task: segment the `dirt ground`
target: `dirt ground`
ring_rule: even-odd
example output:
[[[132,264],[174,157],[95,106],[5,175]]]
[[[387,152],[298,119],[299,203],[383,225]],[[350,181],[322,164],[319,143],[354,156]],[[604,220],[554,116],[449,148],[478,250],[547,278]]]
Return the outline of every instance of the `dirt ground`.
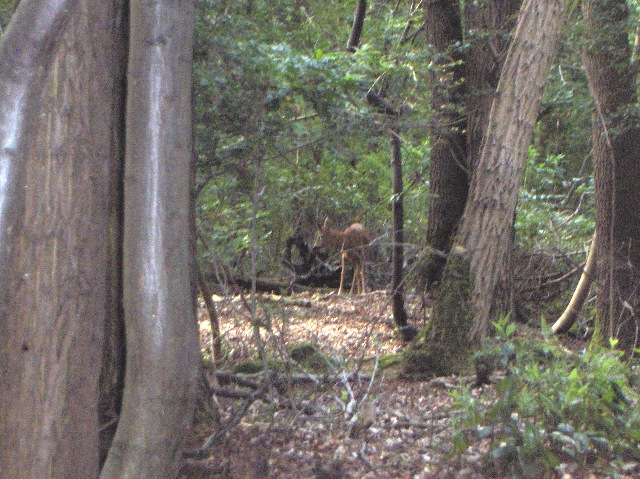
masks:
[[[323,375],[309,374],[290,361],[286,376],[297,383],[257,390],[242,384],[213,382],[221,425],[195,424],[186,449],[197,450],[215,433],[221,436],[203,458],[185,460],[179,476],[183,479],[226,478],[241,479],[274,478],[283,479],[314,478],[399,479],[512,477],[505,471],[500,471],[486,460],[484,447],[453,454],[451,422],[455,415],[449,390],[474,378],[447,377],[421,382],[401,381],[391,370],[380,368],[380,360],[389,354],[402,351],[404,345],[392,334],[390,301],[384,292],[340,296],[325,291],[284,297],[263,297],[254,307],[248,297],[215,298],[227,360],[222,369],[229,370],[244,361],[258,356],[255,339],[259,333],[263,349],[283,365],[292,345],[307,343],[316,345],[329,360]],[[566,479],[605,477],[569,464],[560,467],[554,477]],[[412,324],[419,329],[425,322],[418,298],[409,298],[408,309]],[[200,311],[202,347],[209,348],[211,340],[208,317],[204,308]],[[494,385],[473,389],[478,401],[491,401],[495,393]],[[261,376],[248,374],[244,377],[259,385]],[[263,327],[254,329],[252,315]],[[312,382],[323,377],[332,380]]]

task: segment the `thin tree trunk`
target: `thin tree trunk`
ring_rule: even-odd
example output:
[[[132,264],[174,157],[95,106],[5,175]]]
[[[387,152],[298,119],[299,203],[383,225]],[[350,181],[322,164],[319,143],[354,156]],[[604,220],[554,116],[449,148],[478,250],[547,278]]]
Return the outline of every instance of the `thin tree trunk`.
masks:
[[[191,75],[194,20],[194,3],[190,1],[131,2],[130,20],[131,28],[127,107],[127,147],[125,169],[124,292],[127,346],[127,358],[123,406],[118,428],[101,475],[102,479],[138,477],[163,479],[176,477],[184,438],[190,426],[193,413],[198,371],[198,335],[192,297],[193,276],[190,239],[190,164],[192,157]]]
[[[366,0],[358,0],[356,8],[354,12],[354,16],[352,28],[350,36],[347,45],[346,50],[349,52],[355,52],[360,43],[360,39],[362,34],[365,16],[366,14],[367,4]]]
[[[391,283],[392,305],[394,322],[403,340],[410,341],[415,335],[415,330],[409,327],[405,305],[403,270],[404,258],[404,227],[403,192],[402,162],[401,153],[401,140],[397,130],[390,129],[390,139],[392,155],[392,189],[393,237],[392,260],[392,279]]]
[[[219,321],[215,306],[212,300],[212,296],[201,270],[197,264],[198,286],[203,297],[209,317],[211,329],[212,341],[212,356],[214,367],[216,367],[220,362],[222,357],[221,344]]]

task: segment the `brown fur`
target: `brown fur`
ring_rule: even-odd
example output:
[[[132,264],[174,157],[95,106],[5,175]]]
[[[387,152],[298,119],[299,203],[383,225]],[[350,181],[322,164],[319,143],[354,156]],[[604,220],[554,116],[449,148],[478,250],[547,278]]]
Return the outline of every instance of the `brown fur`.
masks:
[[[326,248],[341,251],[342,268],[340,285],[338,294],[343,294],[344,290],[344,283],[346,267],[347,262],[353,265],[354,274],[351,287],[350,294],[366,292],[366,276],[365,265],[368,253],[368,245],[370,242],[370,236],[365,226],[359,223],[354,223],[343,231],[330,228],[329,223],[328,217],[323,227],[318,230],[318,239],[315,244],[314,248]]]

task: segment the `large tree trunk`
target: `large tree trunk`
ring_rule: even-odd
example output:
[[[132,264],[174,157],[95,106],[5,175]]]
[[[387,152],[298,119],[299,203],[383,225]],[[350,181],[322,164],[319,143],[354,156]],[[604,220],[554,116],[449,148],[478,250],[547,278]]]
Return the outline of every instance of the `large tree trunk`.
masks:
[[[599,0],[588,0],[583,3],[585,23],[593,41],[588,41],[584,51],[584,63],[594,101],[593,128],[594,173],[596,208],[596,232],[598,239],[597,262],[598,288],[597,307],[598,329],[604,336],[619,338],[619,347],[630,354],[638,344],[638,313],[640,306],[640,210],[637,205],[640,188],[640,129],[637,122],[637,115],[630,113],[637,101],[634,73],[630,64],[631,50],[627,34],[628,11],[626,1],[615,0],[605,3]]]
[[[443,273],[442,283],[436,294],[435,306],[429,326],[422,343],[422,358],[417,351],[407,356],[405,361],[407,374],[426,373],[416,370],[418,361],[427,367],[434,367],[435,374],[445,374],[466,368],[474,344],[487,335],[490,323],[506,312],[509,304],[510,259],[513,237],[513,220],[527,153],[544,87],[564,16],[565,0],[556,0],[540,3],[535,0],[526,0],[521,9],[517,25],[505,62],[492,108],[481,157],[473,175],[466,207],[453,249]]]
[[[431,187],[426,239],[430,251],[422,274],[426,289],[430,289],[439,280],[446,261],[446,255],[451,247],[459,221],[463,213],[468,191],[469,171],[467,163],[464,104],[465,100],[465,66],[462,48],[463,38],[459,2],[455,0],[438,0],[425,3],[425,20],[427,28],[427,41],[433,50],[435,68],[431,75],[433,93],[432,98],[432,109],[434,113],[434,120],[430,135],[430,183]]]
[[[430,175],[431,197],[426,237],[430,252],[423,273],[426,289],[430,289],[439,281],[464,210],[469,188],[469,180],[480,157],[482,140],[487,128],[490,110],[507,50],[509,33],[513,27],[520,0],[495,0],[465,4],[465,27],[468,33],[463,36],[459,2],[447,0],[425,2],[425,13],[427,29],[427,42],[433,49],[437,68],[432,72],[434,124],[431,130]],[[462,45],[469,45],[465,53]]]
[[[198,334],[192,299],[192,264],[190,240],[190,164],[192,157],[192,130],[191,81],[194,16],[194,2],[157,1],[153,2],[132,2],[130,8],[130,52],[128,76],[126,160],[125,164],[124,299],[127,345],[127,358],[123,404],[117,431],[101,475],[103,479],[138,477],[164,479],[176,476],[184,438],[193,414],[198,367]]]
[[[491,321],[508,312],[510,307],[510,260],[513,238],[513,220],[527,155],[544,88],[564,17],[566,0],[557,0],[541,3],[531,0],[526,0],[522,6],[515,31],[509,48],[491,110],[488,128],[484,139],[481,157],[472,177],[469,196],[455,245],[457,252],[456,262],[462,262],[462,270],[468,267],[472,289],[469,307],[461,309],[472,314],[472,328],[467,332],[470,340],[478,340],[487,334]],[[457,309],[454,303],[446,306]]]
[[[105,313],[107,231],[108,225],[113,144],[110,123],[114,85],[113,62],[103,57],[112,39],[111,22],[115,15],[112,1],[89,7],[88,2],[22,0],[0,47],[0,103],[2,147],[0,162],[0,258],[0,396],[4,401],[0,424],[0,478],[96,478],[98,474],[98,384]],[[41,72],[47,72],[43,83],[37,81]],[[64,28],[61,20],[73,11]]]

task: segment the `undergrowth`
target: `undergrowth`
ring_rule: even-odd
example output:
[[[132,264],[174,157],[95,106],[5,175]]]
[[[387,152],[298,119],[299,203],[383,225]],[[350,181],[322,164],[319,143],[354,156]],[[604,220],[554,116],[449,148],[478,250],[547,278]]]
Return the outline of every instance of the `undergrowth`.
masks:
[[[579,352],[566,351],[555,338],[545,334],[536,345],[529,339],[515,337],[515,325],[503,320],[495,324],[497,334],[491,349],[504,369],[504,377],[496,384],[497,398],[488,406],[469,385],[453,391],[455,402],[454,408],[461,412],[454,423],[456,452],[461,452],[471,446],[488,445],[487,463],[507,471],[514,477],[543,477],[569,463],[578,468],[597,468],[615,477],[619,471],[637,467],[640,457],[640,412],[637,388],[632,387],[636,379],[629,363],[622,361],[621,352],[615,349],[615,341],[607,348],[593,345]]]

